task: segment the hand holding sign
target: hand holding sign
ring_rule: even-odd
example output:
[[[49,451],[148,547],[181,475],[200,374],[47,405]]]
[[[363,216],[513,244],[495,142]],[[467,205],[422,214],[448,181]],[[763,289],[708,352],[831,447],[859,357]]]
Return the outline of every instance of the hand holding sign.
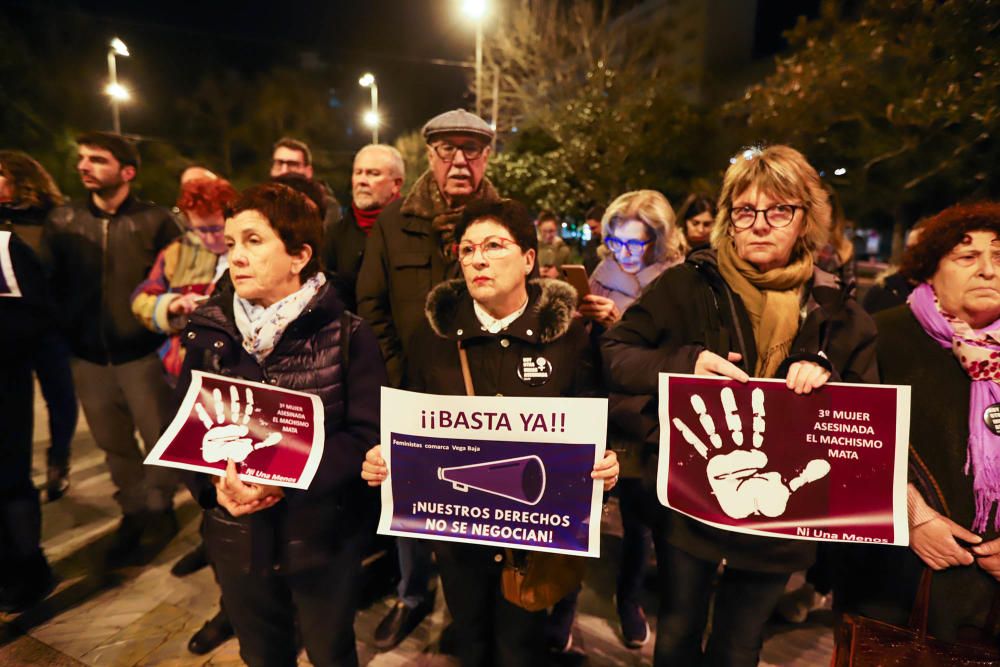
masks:
[[[784,513],[791,494],[806,484],[822,478],[830,472],[830,465],[825,459],[815,459],[809,462],[801,473],[786,484],[778,472],[760,472],[768,465],[768,458],[762,450],[765,428],[764,393],[759,387],[751,392],[753,414],[751,448],[743,448],[744,440],[741,421],[732,388],[726,387],[720,392],[727,423],[735,449],[725,453],[719,451],[710,455],[709,448],[681,419],[675,418],[671,421],[687,442],[707,461],[706,472],[710,486],[723,511],[732,518],[745,518],[752,515],[780,516]],[[692,394],[690,401],[713,448],[721,451],[723,443],[700,395]]]
[[[282,438],[281,432],[272,432],[261,442],[254,444],[251,438],[246,437],[249,433],[248,425],[254,409],[253,391],[247,387],[245,409],[241,411],[238,388],[230,385],[230,423],[226,423],[226,407],[220,389],[216,388],[212,392],[216,423],[214,423],[202,403],[195,403],[195,410],[207,430],[202,441],[202,455],[205,462],[213,463],[229,459],[241,463],[254,451],[277,444]]]

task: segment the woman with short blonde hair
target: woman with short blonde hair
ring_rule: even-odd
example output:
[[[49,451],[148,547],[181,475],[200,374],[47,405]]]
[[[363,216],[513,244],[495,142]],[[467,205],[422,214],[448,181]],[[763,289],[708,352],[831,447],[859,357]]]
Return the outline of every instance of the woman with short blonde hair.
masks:
[[[801,202],[800,207],[804,213],[802,232],[792,253],[797,255],[802,248],[812,252],[826,243],[830,228],[832,211],[828,195],[817,172],[800,152],[788,146],[777,145],[764,148],[748,148],[738,155],[727,171],[719,197],[716,218],[711,237],[712,248],[716,248],[732,231],[733,198],[752,188],[759,191],[766,191],[783,200]]]
[[[638,190],[622,194],[616,198],[606,210],[602,220],[602,236],[604,244],[609,252],[594,270],[590,278],[591,293],[582,300],[579,311],[584,316],[605,327],[611,326],[621,317],[621,313],[637,298],[642,289],[666,269],[682,261],[688,249],[686,238],[676,227],[676,215],[665,195],[653,190]]]

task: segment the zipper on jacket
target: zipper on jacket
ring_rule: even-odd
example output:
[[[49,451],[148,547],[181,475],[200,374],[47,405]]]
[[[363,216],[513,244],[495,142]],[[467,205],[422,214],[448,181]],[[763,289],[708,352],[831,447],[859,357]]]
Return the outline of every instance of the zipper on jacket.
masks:
[[[99,314],[99,332],[101,341],[103,346],[107,365],[111,364],[110,346],[108,344],[105,326],[105,316],[107,296],[108,252],[109,230],[110,220],[105,217],[101,219],[102,221],[102,251],[101,274],[101,311]]]

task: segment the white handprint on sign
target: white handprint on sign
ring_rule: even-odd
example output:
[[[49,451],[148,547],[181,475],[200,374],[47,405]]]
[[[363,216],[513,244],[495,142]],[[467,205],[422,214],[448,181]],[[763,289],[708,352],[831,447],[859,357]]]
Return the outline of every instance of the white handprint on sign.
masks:
[[[821,479],[829,473],[831,466],[825,459],[814,459],[807,464],[800,474],[785,484],[779,472],[761,472],[768,465],[768,458],[762,450],[765,428],[764,392],[761,388],[752,389],[751,398],[753,414],[751,447],[743,448],[744,437],[733,390],[729,387],[724,387],[720,396],[728,428],[736,449],[722,454],[722,438],[716,431],[714,420],[707,412],[705,401],[697,394],[691,396],[691,404],[698,416],[700,423],[716,453],[710,453],[708,446],[679,418],[673,418],[672,422],[687,442],[707,461],[706,472],[710,486],[723,511],[732,518],[740,519],[755,515],[777,517],[784,514],[790,495],[806,484]]]
[[[254,445],[251,438],[246,437],[249,433],[249,422],[254,409],[253,394],[251,388],[246,388],[246,407],[241,411],[238,389],[232,384],[229,388],[230,398],[230,421],[226,424],[226,407],[220,389],[216,388],[212,391],[215,416],[214,423],[202,403],[195,403],[195,410],[207,430],[202,441],[202,455],[205,462],[213,463],[230,459],[240,464],[254,451],[275,445],[283,438],[281,432],[273,432],[260,442]]]

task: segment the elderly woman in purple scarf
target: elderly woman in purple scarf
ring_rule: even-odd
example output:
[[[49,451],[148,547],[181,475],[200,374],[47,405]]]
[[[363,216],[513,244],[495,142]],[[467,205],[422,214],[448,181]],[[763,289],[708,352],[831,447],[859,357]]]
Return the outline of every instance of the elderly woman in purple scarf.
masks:
[[[1000,584],[1000,516],[997,509],[1000,487],[1000,203],[952,206],[925,222],[920,240],[905,252],[900,272],[917,285],[906,305],[878,313],[878,362],[883,383],[912,386],[908,498],[911,554],[883,547],[875,560],[865,558],[870,577],[858,576],[852,588],[865,591],[855,610],[893,622],[905,623],[919,577],[925,566],[934,570],[928,632],[942,640],[954,641],[976,635],[975,628],[982,628]]]

